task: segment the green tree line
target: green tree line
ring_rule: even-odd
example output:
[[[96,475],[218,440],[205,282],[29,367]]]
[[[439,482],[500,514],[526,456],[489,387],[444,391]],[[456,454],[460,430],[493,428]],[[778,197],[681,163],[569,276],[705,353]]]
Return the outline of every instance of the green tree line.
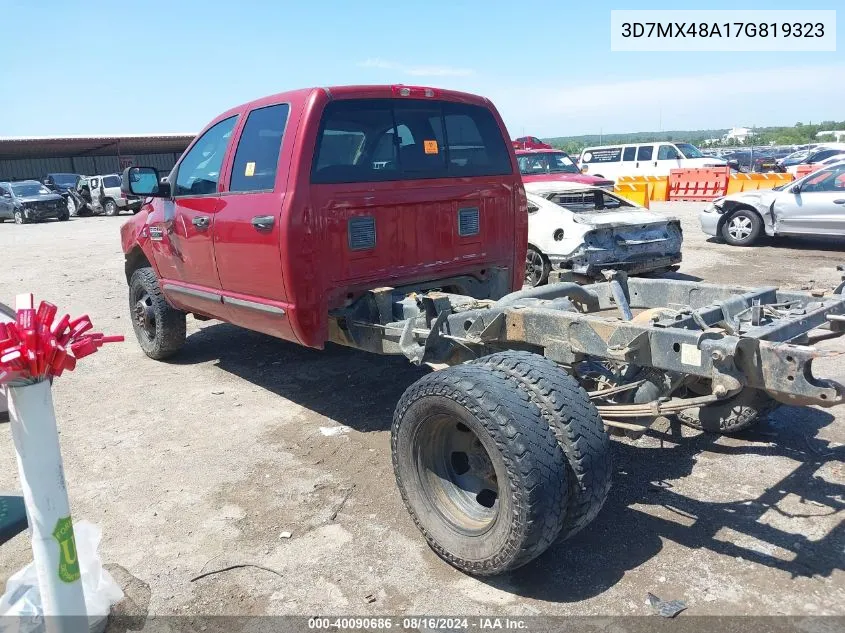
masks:
[[[706,140],[719,138],[728,133],[729,129],[705,129],[701,130],[679,130],[656,132],[644,132],[613,134],[599,134],[556,137],[544,139],[548,143],[571,154],[578,154],[585,146],[665,141],[688,142],[699,146],[704,145]],[[824,121],[817,124],[797,122],[793,127],[778,126],[753,128],[754,135],[747,140],[745,145],[797,145],[835,140],[832,135],[817,137],[818,132],[825,130],[845,130],[845,121]],[[726,145],[744,145],[735,141]],[[724,145],[716,142],[715,146]]]

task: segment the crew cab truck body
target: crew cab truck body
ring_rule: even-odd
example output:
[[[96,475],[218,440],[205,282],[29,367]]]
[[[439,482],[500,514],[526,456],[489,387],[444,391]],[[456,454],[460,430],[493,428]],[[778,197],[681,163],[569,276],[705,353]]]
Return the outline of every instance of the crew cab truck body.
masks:
[[[843,401],[843,386],[812,377],[811,364],[817,353],[807,335],[818,327],[842,333],[845,309],[841,286],[825,298],[764,288],[752,290],[665,279],[627,279],[623,273],[605,271],[606,281],[585,287],[565,282],[521,291],[527,239],[526,195],[504,125],[492,104],[482,97],[422,87],[361,86],[293,91],[253,102],[221,114],[199,135],[164,181],[154,169],[133,166],[123,173],[124,192],[153,198],[121,230],[133,326],[142,349],[155,360],[173,355],[186,340],[186,314],[219,319],[318,349],[330,341],[376,353],[404,355],[417,364],[450,365],[411,384],[396,407],[390,445],[398,487],[408,510],[432,548],[449,563],[471,574],[498,574],[529,562],[553,543],[581,531],[600,511],[611,483],[609,432],[640,435],[657,416],[677,414],[685,424],[728,433],[749,427],[780,402],[832,406]]]

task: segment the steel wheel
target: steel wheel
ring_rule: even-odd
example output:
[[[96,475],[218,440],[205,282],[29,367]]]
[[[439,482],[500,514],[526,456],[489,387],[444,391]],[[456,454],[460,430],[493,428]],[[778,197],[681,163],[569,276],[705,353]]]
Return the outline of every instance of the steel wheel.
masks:
[[[105,215],[110,216],[114,216],[118,214],[118,208],[116,204],[113,200],[108,200],[104,206],[104,211]]]
[[[134,306],[133,316],[139,332],[149,341],[153,341],[156,334],[156,324],[155,313],[152,298],[148,293],[142,291],[136,300]]]
[[[728,227],[728,232],[736,241],[745,241],[751,234],[753,230],[753,226],[750,218],[743,215],[737,215],[729,220]]]
[[[529,246],[526,255],[525,275],[524,282],[526,286],[534,287],[545,283],[549,272],[548,264],[542,254],[534,248]]]
[[[446,415],[432,415],[419,427],[415,443],[415,463],[424,494],[428,497],[431,504],[454,529],[468,535],[477,535],[486,532],[495,521],[498,513],[499,488],[493,463],[478,437],[465,425],[456,418]]]
[[[14,221],[15,223],[20,225],[25,223],[25,219],[23,215],[23,212],[18,210],[14,212]]]

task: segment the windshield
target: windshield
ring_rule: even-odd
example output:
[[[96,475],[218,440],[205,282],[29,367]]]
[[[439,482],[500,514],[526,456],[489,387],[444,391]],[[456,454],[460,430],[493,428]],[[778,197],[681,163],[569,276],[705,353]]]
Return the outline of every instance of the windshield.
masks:
[[[73,187],[76,183],[79,177],[78,175],[74,174],[52,174],[53,181],[58,185],[64,187]]]
[[[565,152],[544,152],[518,155],[519,168],[522,175],[528,175],[550,173],[580,173],[580,171],[570,157]]]
[[[675,147],[687,158],[703,158],[704,156],[698,148],[691,144],[687,143],[675,143]]]
[[[47,188],[41,184],[32,182],[33,183],[19,183],[11,185],[13,191],[16,196],[21,197],[35,196],[43,194],[51,194],[52,192]]]

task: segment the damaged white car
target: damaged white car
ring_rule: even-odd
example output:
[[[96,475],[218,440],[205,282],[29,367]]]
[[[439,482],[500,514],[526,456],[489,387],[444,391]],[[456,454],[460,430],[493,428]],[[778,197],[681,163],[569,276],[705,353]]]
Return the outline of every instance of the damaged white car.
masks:
[[[631,274],[663,272],[677,267],[681,260],[682,231],[679,219],[649,211],[607,190],[582,184],[558,181],[527,183],[529,222],[525,282],[526,286],[535,286],[569,277],[601,278],[603,270],[620,270]]]
[[[845,160],[811,173],[803,178],[770,190],[760,190],[736,193],[715,200],[700,213],[701,229],[708,235],[720,237],[729,244],[737,246],[748,246],[757,242],[763,233],[769,236],[786,235],[845,236]]]

